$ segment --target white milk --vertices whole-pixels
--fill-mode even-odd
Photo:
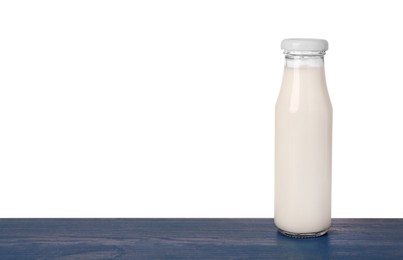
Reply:
[[[276,105],[275,138],[275,224],[282,231],[291,235],[314,236],[326,233],[331,223],[331,170],[332,136],[332,107],[327,89],[323,64],[323,56],[303,59],[287,60],[280,93]]]

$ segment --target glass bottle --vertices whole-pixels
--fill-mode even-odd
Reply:
[[[275,121],[275,224],[279,231],[286,235],[294,237],[316,237],[326,234],[331,224],[331,172],[332,150],[332,107],[326,84],[324,66],[324,56],[328,46],[328,41],[319,39],[284,39],[281,45],[285,55],[285,64],[282,85],[276,104]]]

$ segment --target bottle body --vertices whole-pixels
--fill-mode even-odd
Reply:
[[[331,223],[331,174],[332,152],[332,107],[327,89],[323,61],[323,56],[286,56],[286,64],[284,70],[283,80],[279,96],[276,103],[275,126],[275,223],[279,230],[287,235],[298,237],[320,236],[326,233]]]

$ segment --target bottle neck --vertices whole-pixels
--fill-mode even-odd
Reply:
[[[324,66],[324,59],[325,51],[284,51],[285,57],[285,67],[288,68],[294,68],[292,69],[301,68],[323,68]]]

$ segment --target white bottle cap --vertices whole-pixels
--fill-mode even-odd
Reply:
[[[287,51],[324,51],[328,50],[328,43],[327,41],[323,39],[303,38],[291,38],[289,39],[284,39],[281,43],[281,49]]]

